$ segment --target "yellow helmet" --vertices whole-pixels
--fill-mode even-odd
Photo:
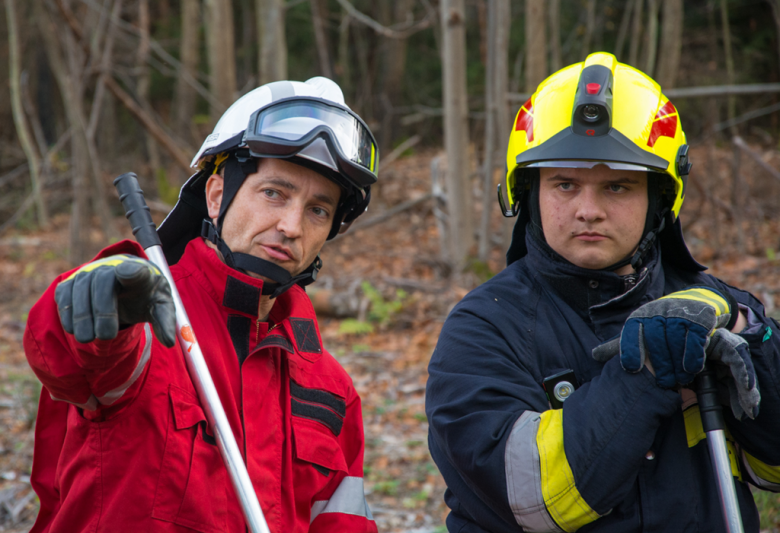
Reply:
[[[501,205],[506,216],[516,216],[519,208],[518,201],[525,187],[519,169],[547,166],[562,167],[589,167],[602,163],[614,168],[629,170],[644,170],[665,174],[674,182],[674,199],[670,208],[676,220],[684,199],[687,176],[690,169],[686,139],[675,107],[662,93],[659,85],[645,74],[630,66],[618,62],[613,54],[600,52],[589,55],[584,62],[569,66],[548,77],[519,111],[510,135],[507,156],[506,186],[510,209]],[[503,195],[499,194],[499,199],[503,205]]]
[[[706,269],[694,260],[684,242],[679,217],[691,165],[688,156],[688,147],[676,108],[662,93],[659,84],[640,71],[620,62],[612,54],[600,52],[589,55],[584,62],[571,65],[548,77],[518,112],[510,135],[507,153],[506,192],[508,207],[499,184],[498,198],[504,216],[520,216],[516,224],[507,258],[509,264],[526,254],[525,227],[530,219],[524,202],[540,167],[592,167],[601,163],[615,169],[648,171],[657,178],[662,203],[660,212],[647,214],[660,220],[656,226],[648,227],[636,253],[617,265],[629,262],[636,268],[641,265],[644,255],[658,238],[665,257],[686,270],[700,271]]]

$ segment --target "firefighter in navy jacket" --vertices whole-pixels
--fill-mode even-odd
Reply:
[[[431,361],[426,398],[430,450],[447,483],[448,529],[453,532],[662,531],[718,532],[726,530],[692,382],[707,358],[716,366],[727,428],[729,454],[745,531],[758,532],[759,519],[749,485],[780,492],[780,346],[778,327],[756,298],[705,273],[686,248],[678,218],[690,166],[678,114],[652,79],[600,52],[547,78],[519,112],[509,141],[506,216],[518,216],[505,270],[463,298],[447,319]],[[618,345],[616,357],[603,346]]]
[[[364,442],[360,400],[348,375],[322,345],[314,311],[303,287],[317,277],[320,247],[366,210],[378,163],[375,140],[363,121],[346,106],[339,86],[323,77],[304,82],[276,82],[258,88],[238,100],[225,113],[192,162],[199,171],[183,186],[178,203],[158,230],[171,271],[191,320],[271,533],[312,532],[377,532],[363,493]],[[31,311],[24,339],[27,358],[43,385],[36,431],[32,483],[42,504],[33,532],[135,531],[216,533],[246,530],[242,512],[175,337],[175,319],[170,287],[136,242],[124,241],[105,249],[93,262],[59,276]]]

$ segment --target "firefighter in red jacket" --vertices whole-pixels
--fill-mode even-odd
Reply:
[[[318,254],[325,241],[346,229],[368,204],[378,162],[376,143],[366,124],[345,105],[339,86],[324,78],[270,83],[245,95],[227,110],[192,162],[198,170],[182,188],[179,201],[158,230],[164,250],[272,533],[377,531],[363,493],[363,434],[360,400],[348,375],[323,347],[315,315],[303,286],[314,281],[322,265]],[[94,261],[58,277],[30,312],[23,343],[30,364],[43,385],[36,429],[32,481],[42,508],[32,532],[151,531],[237,532],[246,530],[241,511],[175,337],[175,319],[170,287],[135,242],[124,241],[103,250]]]

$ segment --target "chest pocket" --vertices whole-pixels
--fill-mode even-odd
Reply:
[[[290,379],[290,395],[295,457],[304,471],[300,472],[307,478],[312,477],[311,481],[317,486],[322,486],[324,480],[331,477],[333,471],[347,472],[347,467],[343,451],[337,437],[341,434],[346,413],[346,402],[342,396],[323,388],[315,388],[304,386]]]
[[[214,439],[206,430],[206,417],[196,397],[184,389],[171,385],[169,389],[170,413],[164,455],[155,495],[152,518],[178,524],[203,533],[215,533],[224,531],[227,524],[227,473]]]

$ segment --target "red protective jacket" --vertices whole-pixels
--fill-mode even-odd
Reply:
[[[41,510],[32,532],[244,532],[244,518],[179,348],[167,349],[150,333],[149,324],[127,327],[113,340],[80,344],[61,327],[53,295],[55,287],[68,273],[55,280],[30,312],[23,343],[30,365],[46,388],[41,395],[36,428],[32,483],[41,501]],[[360,400],[348,375],[323,348],[313,308],[305,292],[296,285],[277,299],[267,323],[256,320],[262,282],[228,268],[200,238],[190,242],[182,258],[171,269],[272,533],[321,532],[377,532],[363,492],[363,434]],[[98,258],[124,252],[144,256],[136,242],[124,241],[102,251]]]

